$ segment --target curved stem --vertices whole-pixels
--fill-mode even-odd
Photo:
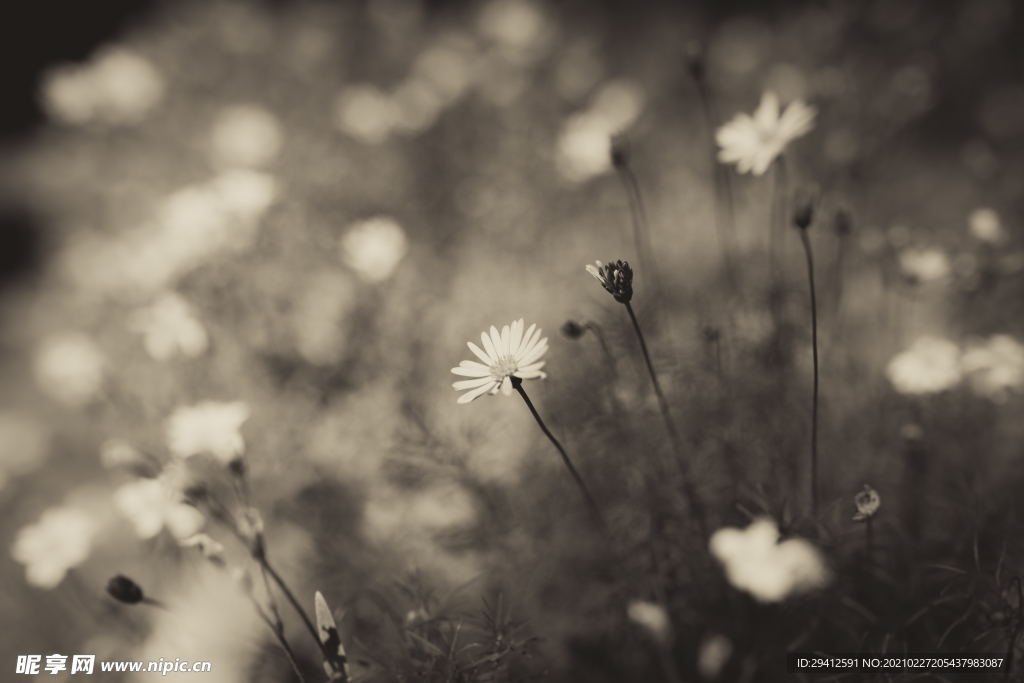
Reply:
[[[664,312],[665,308],[665,301],[660,279],[650,247],[649,225],[641,193],[639,184],[630,166],[626,164],[619,168],[619,173],[626,190],[629,201],[634,229],[634,236],[637,253],[642,265],[650,272],[650,282],[653,286],[658,307]]]
[[[806,228],[799,230],[806,257],[810,289],[812,325],[813,372],[812,435],[811,470],[812,513],[816,518],[818,506],[818,494],[817,490],[818,468],[817,440],[818,424],[819,363],[818,357],[816,299],[812,250]]]
[[[670,413],[669,407],[656,376],[641,329],[629,301],[624,303],[631,320],[638,339],[644,359],[656,393],[664,422],[675,452],[680,463],[683,467],[681,440],[676,429]],[[683,483],[691,514],[697,520],[703,536],[708,537],[705,515],[692,484],[689,472],[684,472],[684,479]]]
[[[275,615],[276,622],[268,617],[254,598],[252,600],[257,613],[275,636],[284,651],[289,662],[300,683],[307,683],[298,666],[294,653],[284,635],[284,629],[279,617]]]
[[[513,382],[513,386],[523,398],[535,419],[543,432],[555,446],[559,452],[565,465],[574,479],[583,496],[594,523],[604,537],[608,539],[608,531],[600,512],[581,476],[572,463],[563,447],[546,426],[522,386],[522,380]]]
[[[325,661],[334,663],[336,656],[326,649],[320,638],[317,630],[309,618],[304,609],[294,596],[290,589],[269,563],[264,554],[256,558],[262,567],[271,577],[285,595],[296,611],[301,617],[307,629],[325,657]]]

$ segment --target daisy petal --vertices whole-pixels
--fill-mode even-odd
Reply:
[[[482,386],[490,383],[494,381],[492,377],[488,377],[465,380],[454,382],[452,386],[458,390],[470,389]]]
[[[514,357],[520,347],[523,337],[524,321],[522,318],[513,323],[513,333],[509,353]]]
[[[464,394],[459,397],[457,403],[462,404],[468,403],[485,394],[497,387],[497,383],[495,382],[492,384],[486,384],[478,388],[472,390]]]
[[[493,342],[486,332],[481,332],[481,338],[483,347],[486,351],[488,356],[490,356],[490,363],[493,364],[498,362],[499,357],[497,351]]]
[[[777,125],[779,118],[779,100],[773,91],[766,91],[763,95],[758,108],[754,114],[754,119],[758,126],[763,130],[771,130]]]
[[[538,328],[533,334],[521,347],[517,355],[517,362],[521,361],[523,357],[530,353],[536,345],[539,339],[541,332]]]
[[[479,358],[489,367],[494,361],[494,359],[489,358],[487,354],[472,342],[467,342],[468,346],[473,353]]]
[[[490,369],[480,365],[480,369],[472,367],[462,367],[454,368],[450,371],[457,375],[469,377],[484,377],[490,375]]]
[[[509,351],[511,340],[511,333],[510,326],[505,325],[501,332],[501,341],[502,357],[506,357],[509,355]]]
[[[503,395],[508,396],[512,394],[513,389],[511,380],[507,375],[501,383],[501,391]]]
[[[519,376],[532,375],[537,373],[546,363],[546,361],[542,361],[535,363],[522,367],[521,366],[515,374]]]
[[[500,333],[496,327],[492,325],[490,329],[490,335],[495,351],[498,355],[495,360],[500,359],[503,355],[501,352],[502,346]]]
[[[517,361],[517,364],[527,366],[538,360],[547,350],[547,338],[544,338],[522,358]]]

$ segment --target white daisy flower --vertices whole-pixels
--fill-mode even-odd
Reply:
[[[949,275],[951,268],[949,258],[943,250],[935,247],[907,249],[899,253],[899,264],[902,273],[909,281],[919,283],[927,283],[943,279]]]
[[[200,531],[205,523],[205,518],[197,509],[183,502],[180,492],[176,491],[163,479],[140,478],[133,482],[126,483],[115,492],[113,499],[116,507],[132,524],[139,539],[149,539],[155,537],[166,527],[174,537],[180,540],[192,537]]]
[[[459,367],[450,370],[455,374],[473,378],[453,383],[453,387],[458,390],[471,389],[457,400],[459,404],[467,403],[487,393],[495,394],[500,390],[506,396],[511,395],[513,388],[511,377],[523,379],[544,379],[547,375],[541,369],[547,362],[539,360],[548,349],[547,338],[540,339],[541,330],[533,325],[523,333],[524,321],[521,319],[503,327],[500,334],[495,326],[491,326],[490,333],[482,332],[481,338],[485,351],[468,341],[469,348],[484,364],[471,361],[462,361]]]
[[[1024,346],[1009,335],[1000,334],[993,336],[985,343],[974,345],[963,354],[961,365],[964,371],[970,375],[972,389],[978,395],[987,397],[998,403],[1006,401],[1011,390],[1019,392],[1024,391]]]
[[[151,357],[159,361],[167,360],[177,353],[189,358],[195,358],[204,353],[208,345],[208,335],[201,322],[195,317],[192,308],[186,300],[176,293],[168,292],[163,295],[151,306],[137,311],[130,321],[131,328],[144,336],[145,348]]]
[[[345,264],[354,270],[361,279],[369,283],[383,282],[392,276],[408,250],[408,241],[402,228],[393,218],[381,216],[354,223],[340,240],[340,255]]]
[[[774,161],[791,141],[806,134],[812,129],[817,111],[798,99],[791,102],[780,115],[780,103],[775,93],[768,91],[763,94],[759,107],[752,116],[741,112],[717,130],[716,140],[721,149],[717,158],[724,163],[736,163],[738,173],[750,172],[758,176],[763,175]]]
[[[911,347],[892,358],[886,368],[886,375],[898,393],[920,395],[940,392],[951,388],[961,381],[962,373],[959,348],[954,342],[929,336],[922,336],[916,340]]]
[[[823,587],[830,581],[831,576],[819,549],[804,539],[791,539],[778,543],[779,531],[774,521],[767,518],[756,519],[746,530],[723,528],[713,534],[709,543],[710,553],[724,565],[728,580],[736,588],[747,592],[762,603],[780,602],[788,597]]]
[[[53,589],[62,581],[68,570],[84,562],[91,550],[93,538],[99,530],[99,523],[85,511],[72,507],[61,507],[48,509],[36,523],[20,530],[11,548],[11,557],[26,566],[26,579],[29,584],[45,589]]]
[[[663,606],[652,602],[637,600],[631,600],[627,606],[627,618],[643,628],[661,645],[668,645],[672,638],[672,628],[668,613]]]
[[[83,405],[92,399],[100,389],[103,383],[105,359],[91,338],[84,333],[71,332],[50,336],[43,340],[36,355],[33,368],[36,381],[42,390],[49,395],[72,407]]]
[[[205,401],[190,407],[179,407],[168,421],[167,432],[167,441],[169,450],[179,457],[186,458],[205,452],[211,453],[226,464],[243,452],[245,445],[239,430],[250,414],[249,408],[245,402],[239,401],[229,403],[210,401]]]

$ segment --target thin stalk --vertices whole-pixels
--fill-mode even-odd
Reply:
[[[301,617],[306,627],[313,639],[320,649],[324,656],[326,662],[333,662],[336,656],[328,651],[321,641],[318,631],[309,618],[304,609],[294,596],[292,592],[284,581],[277,573],[269,563],[263,553],[256,557],[261,566],[271,577],[285,595],[295,610]]]
[[[284,630],[283,625],[278,615],[276,623],[272,620],[266,614],[254,598],[252,600],[258,614],[274,635],[283,649],[290,664],[300,683],[306,683],[306,679],[302,674],[299,668],[293,651],[284,635]]]
[[[662,391],[651,362],[642,332],[629,301],[624,303],[631,320],[638,339],[644,359],[656,393],[664,422],[675,452],[679,460],[680,466],[687,470],[682,460],[682,446],[680,438],[673,422],[667,401]],[[694,489],[688,471],[684,471],[684,479],[683,484],[691,514],[697,521],[703,536],[708,537],[705,514]]]
[[[727,279],[734,293],[737,289],[737,282],[731,256],[731,241],[735,230],[733,202],[731,184],[727,169],[717,161],[715,133],[718,126],[718,120],[707,85],[703,78],[698,78],[696,81],[709,135],[710,148],[716,194],[716,235],[726,269]]]
[[[524,400],[538,424],[543,432],[555,446],[561,456],[563,461],[576,483],[583,496],[589,512],[595,525],[603,536],[607,539],[609,535],[608,530],[598,508],[581,476],[575,468],[566,452],[560,443],[548,429],[523,388],[522,381],[517,378],[513,378],[513,385]]]
[[[818,493],[817,489],[818,473],[818,454],[817,450],[818,416],[819,370],[817,335],[816,299],[812,249],[806,229],[798,229],[806,257],[810,290],[812,323],[813,373],[812,432],[811,475],[812,513],[816,518],[818,506]]]
[[[657,303],[663,314],[665,310],[665,301],[660,279],[653,255],[649,247],[650,243],[649,225],[638,181],[627,162],[618,166],[619,175],[623,182],[629,201],[634,231],[634,236],[638,257],[647,271],[651,274],[650,280],[655,292]]]
[[[873,520],[871,516],[867,516],[865,521],[866,537],[866,547],[869,560],[873,557]]]

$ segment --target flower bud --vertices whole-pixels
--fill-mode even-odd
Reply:
[[[631,300],[633,293],[632,284],[633,272],[627,262],[619,260],[612,263],[604,264],[600,261],[596,261],[597,267],[588,264],[585,269],[599,281],[606,290],[620,303],[626,304]]]
[[[107,593],[112,597],[122,603],[132,605],[137,604],[143,601],[144,595],[142,589],[131,579],[122,575],[117,575],[110,579],[107,586]]]
[[[705,325],[702,330],[703,335],[706,341],[713,343],[719,341],[721,335],[720,331],[717,327],[710,325]]]
[[[815,197],[813,191],[807,190],[799,190],[794,198],[793,224],[801,230],[806,230],[811,224],[813,220]]]
[[[626,168],[629,164],[631,153],[629,137],[624,133],[620,133],[612,136],[610,150],[610,154],[612,166],[617,169],[621,169]]]
[[[866,521],[874,516],[877,512],[880,506],[880,495],[872,488],[865,483],[864,489],[855,496],[854,501],[858,512],[853,517],[853,521]]]
[[[567,320],[561,328],[561,333],[567,338],[573,340],[578,340],[586,333],[587,329],[583,324],[573,320]]]
[[[672,628],[667,611],[661,605],[647,601],[631,600],[627,607],[627,615],[630,620],[645,629],[660,646],[667,647],[672,641]]]

